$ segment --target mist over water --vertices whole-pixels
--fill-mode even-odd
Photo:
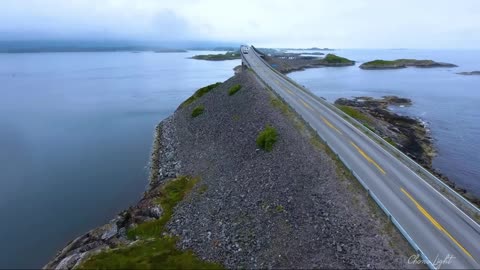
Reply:
[[[332,53],[358,61],[356,65],[351,67],[310,69],[289,74],[291,78],[304,85],[318,95],[332,102],[341,97],[369,96],[378,97],[386,95],[395,95],[412,99],[413,105],[409,107],[395,109],[397,113],[418,117],[426,121],[434,139],[434,145],[438,151],[438,155],[433,161],[433,166],[462,187],[480,197],[480,140],[480,114],[479,110],[480,98],[480,76],[467,76],[455,74],[458,72],[480,70],[480,50],[401,50],[337,50]],[[401,58],[430,59],[439,62],[447,62],[460,66],[455,68],[409,68],[397,70],[362,70],[358,68],[361,63],[377,59],[392,60]]]
[[[155,125],[174,111],[178,105],[200,87],[219,81],[223,81],[233,75],[233,67],[240,64],[240,60],[217,62],[199,61],[186,58],[203,52],[175,53],[151,53],[110,52],[106,53],[76,53],[0,54],[0,150],[0,230],[0,266],[7,268],[39,268],[51,258],[57,250],[75,237],[113,218],[119,211],[133,204],[139,199],[147,184],[148,171],[147,166]]]

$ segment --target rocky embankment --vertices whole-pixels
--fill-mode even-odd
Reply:
[[[427,60],[405,59],[398,59],[390,61],[384,60],[376,60],[364,63],[359,66],[359,68],[367,70],[390,69],[398,69],[410,67],[426,68],[441,67],[457,67],[457,65],[452,64],[448,63],[436,62],[432,60]]]
[[[432,145],[432,139],[427,129],[421,120],[399,115],[389,110],[388,106],[392,105],[397,106],[401,105],[406,106],[411,105],[411,100],[394,96],[386,96],[379,99],[368,97],[358,97],[351,99],[340,98],[335,101],[336,105],[345,112],[358,120],[367,127],[372,130],[408,155],[423,166],[431,169],[432,159],[436,154]]]
[[[480,206],[480,200],[465,189],[458,186],[452,181],[432,167],[432,160],[436,154],[432,138],[428,130],[423,121],[406,116],[399,115],[388,109],[389,105],[398,106],[407,106],[411,105],[411,100],[406,98],[401,98],[394,96],[386,96],[379,99],[368,97],[358,97],[351,99],[340,98],[334,102],[339,108],[360,122],[383,138],[431,172],[451,187],[475,204]]]
[[[414,254],[402,237],[361,187],[295,113],[257,80],[251,71],[243,71],[223,83],[201,89],[179,107],[173,115],[161,122],[157,129],[152,160],[151,184],[138,204],[122,212],[108,224],[92,230],[69,243],[44,267],[68,269],[75,267],[134,268],[165,267],[163,263],[168,260],[170,267],[192,267],[191,262],[199,260],[209,264],[201,267],[208,268],[216,266],[213,262],[228,268],[397,268],[415,267],[407,264],[408,256]],[[261,150],[256,143],[257,136],[268,124],[277,131],[278,137],[271,152]],[[178,183],[183,175],[195,179],[186,195],[179,196],[181,189],[170,183]],[[173,204],[164,196],[175,199]]]
[[[273,56],[265,56],[264,59],[273,67],[279,71],[285,74],[290,72],[302,70],[309,68],[328,67],[338,67],[351,66],[355,64],[355,61],[345,58],[337,56],[333,54],[328,54],[324,57],[320,58],[312,56],[283,56],[279,55]]]

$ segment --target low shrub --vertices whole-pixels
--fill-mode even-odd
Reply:
[[[202,105],[195,107],[192,112],[191,115],[193,118],[198,116],[202,114],[203,113],[205,109],[203,105]]]
[[[258,147],[268,152],[272,150],[274,145],[277,140],[278,135],[276,130],[273,126],[267,125],[263,131],[261,131],[257,137],[256,142]]]
[[[233,86],[229,89],[228,95],[229,93],[229,96],[231,96],[238,92],[242,87],[242,86],[238,84]]]

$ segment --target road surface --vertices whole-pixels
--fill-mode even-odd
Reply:
[[[457,268],[472,269],[480,269],[480,226],[410,169],[383,148],[326,106],[270,68],[252,48],[243,56],[255,73],[293,108],[326,141],[333,151],[337,153],[356,175],[364,181],[372,193],[382,202],[385,207],[413,240],[431,263],[430,267],[445,269]]]

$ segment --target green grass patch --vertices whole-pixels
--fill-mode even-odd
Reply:
[[[381,60],[375,60],[373,61],[372,61],[364,63],[364,65],[369,66],[371,65],[376,66],[389,66],[398,64],[402,64],[401,63],[397,61]]]
[[[360,121],[369,122],[370,119],[364,114],[358,110],[350,106],[342,105],[337,105],[338,108],[351,117],[355,119]]]
[[[395,147],[397,147],[397,145],[392,138],[388,137],[384,137],[383,139],[391,145]]]
[[[286,103],[281,100],[277,98],[275,98],[274,94],[270,93],[271,95],[270,102],[272,106],[280,111],[281,113],[292,121],[296,129],[300,131],[304,131],[305,129],[305,125],[303,121],[297,117],[297,115]]]
[[[203,105],[198,105],[200,106],[195,107],[192,111],[191,115],[193,118],[198,116],[202,114],[204,112],[205,108]]]
[[[141,238],[139,239],[160,236],[164,229],[165,224],[169,221],[173,213],[174,208],[191,190],[198,180],[199,179],[183,176],[167,183],[162,189],[159,197],[157,201],[161,206],[163,210],[162,217],[154,221],[142,223],[135,228],[127,232],[129,239]]]
[[[370,126],[369,124],[365,123],[363,123],[363,126],[370,130],[370,131],[375,132],[375,129]]]
[[[281,111],[280,112],[286,116],[291,116],[292,114],[292,113],[289,108],[285,103],[278,99],[272,96],[271,95],[270,101],[272,106],[277,109]]]
[[[181,251],[176,248],[176,237],[162,236],[157,239],[141,242],[126,248],[117,249],[105,252],[95,255],[79,266],[79,269],[223,269],[220,265],[200,260],[192,251]]]
[[[240,84],[239,84],[232,86],[229,90],[228,95],[231,96],[238,92],[242,87]]]
[[[180,107],[184,107],[189,105],[195,101],[196,100],[200,98],[207,93],[221,84],[222,83],[218,82],[217,83],[206,86],[199,89],[190,97],[181,104]]]
[[[348,64],[353,63],[353,61],[349,59],[335,55],[336,54],[328,54],[320,61],[325,62],[331,64],[344,64],[342,63]]]
[[[272,150],[274,145],[277,140],[278,135],[276,130],[273,126],[267,125],[264,130],[260,132],[256,140],[257,146],[262,149],[268,152]]]
[[[223,269],[220,265],[200,260],[192,251],[181,251],[176,248],[177,237],[160,235],[165,230],[164,226],[170,219],[173,213],[174,208],[192,189],[199,179],[183,176],[169,182],[165,184],[161,190],[158,202],[162,207],[164,212],[161,218],[157,220],[144,223],[132,230],[128,232],[129,237],[137,237],[141,240],[133,245],[102,252],[91,257],[78,267],[81,269]]]

